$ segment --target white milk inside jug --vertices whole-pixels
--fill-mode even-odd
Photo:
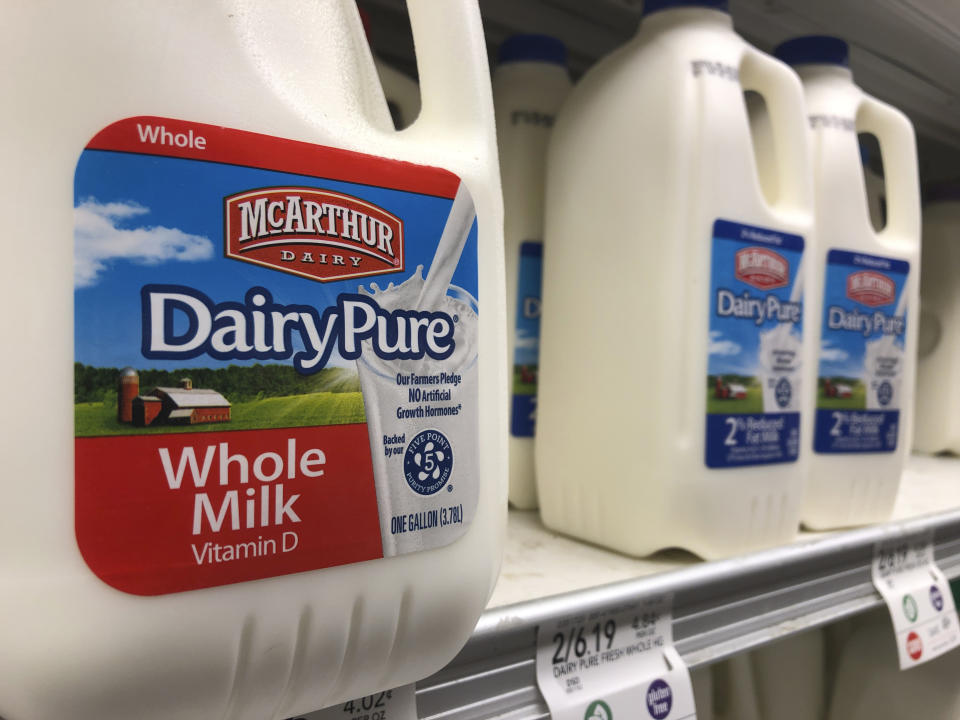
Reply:
[[[508,319],[508,380],[510,384],[509,501],[516,507],[529,510],[537,507],[533,451],[539,347],[540,295],[543,242],[544,180],[547,145],[556,114],[572,86],[566,67],[566,49],[559,40],[544,35],[518,35],[507,39],[500,48],[497,67],[492,80],[504,198],[504,234]]]
[[[840,657],[828,714],[828,720],[903,720],[907,718],[922,718],[926,720],[956,720],[960,715],[960,652],[953,650],[939,657],[905,671],[900,671],[895,636],[891,630],[889,614],[884,610],[878,610],[866,620],[857,622],[856,627],[845,643]]]
[[[809,407],[803,302],[812,229],[812,196],[802,93],[798,78],[788,67],[748,44],[733,31],[725,2],[690,2],[648,1],[637,37],[592,68],[575,87],[558,115],[548,154],[542,333],[536,460],[541,515],[548,526],[634,555],[678,545],[706,557],[719,557],[791,539],[798,521],[803,472],[798,459],[801,417]],[[777,153],[778,196],[772,205],[765,200],[759,183],[743,91],[757,90],[769,106]]]
[[[811,131],[819,249],[816,257],[817,277],[808,300],[811,310],[810,336],[818,343],[818,382],[809,390],[815,402],[813,437],[804,442],[805,450],[811,449],[802,519],[807,526],[817,529],[882,521],[890,516],[909,447],[917,325],[917,280],[919,269],[919,194],[916,150],[912,126],[902,113],[863,93],[852,81],[846,42],[834,37],[814,36],[792,39],[779,47],[776,54],[794,66],[803,80]],[[879,140],[887,182],[887,223],[879,232],[874,229],[868,208],[857,130],[873,134]]]
[[[0,38],[5,65],[2,155],[6,160],[0,205],[17,237],[40,238],[50,254],[35,263],[36,243],[10,243],[0,274],[5,303],[25,311],[0,315],[2,334],[23,344],[0,360],[3,376],[43,380],[10,386],[3,420],[0,544],[18,551],[0,553],[0,717],[10,720],[157,718],[283,718],[425,677],[450,660],[472,631],[497,575],[505,514],[506,393],[500,190],[489,76],[479,11],[474,1],[408,2],[425,105],[419,118],[403,134],[394,131],[354,3],[232,2],[29,4],[7,8]]]
[[[373,52],[373,58],[390,114],[397,129],[403,129],[410,125],[416,118],[420,110],[420,92],[416,81],[407,75],[386,62]],[[368,12],[361,8],[360,13],[366,35],[369,41],[371,20]]]
[[[951,451],[960,454],[960,357],[960,283],[956,282],[960,274],[960,184],[943,184],[929,188],[923,212],[923,263],[920,288],[921,301],[913,447],[923,452]]]

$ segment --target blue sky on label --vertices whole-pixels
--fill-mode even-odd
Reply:
[[[140,355],[141,325],[140,288],[146,284],[178,284],[201,290],[215,302],[242,301],[247,290],[257,285],[268,289],[278,304],[310,304],[321,310],[334,303],[339,293],[355,293],[360,286],[399,284],[423,265],[426,275],[452,203],[449,199],[272,171],[189,160],[104,151],[83,151],[75,173],[74,281],[75,285],[75,360],[92,366],[133,366],[141,368],[220,367],[229,364],[253,364],[256,360],[220,362],[205,355],[185,360],[146,360]],[[224,257],[223,234],[224,198],[237,192],[273,186],[307,186],[333,190],[365,199],[404,220],[405,270],[400,273],[324,283]],[[475,222],[451,282],[477,297],[477,227]],[[330,364],[354,365],[336,357]],[[175,330],[186,329],[186,318]]]
[[[882,273],[896,282],[896,294],[893,302],[879,307],[872,307],[851,300],[845,293],[848,273],[856,272],[858,268],[844,264],[827,263],[825,290],[822,319],[823,337],[820,347],[818,376],[839,376],[861,378],[865,376],[864,360],[867,344],[883,336],[879,330],[866,336],[861,332],[842,330],[829,330],[827,325],[829,308],[835,305],[849,311],[855,308],[858,312],[872,317],[877,311],[890,318],[894,315],[904,290],[906,275],[886,270]],[[904,347],[904,335],[900,335],[893,342],[899,349]]]
[[[753,244],[718,237],[714,242],[712,262],[712,277],[710,302],[710,326],[708,336],[708,374],[736,374],[748,376],[756,375],[759,363],[759,346],[761,334],[771,330],[781,324],[775,320],[767,319],[758,326],[753,319],[738,318],[733,316],[722,317],[717,314],[717,290],[722,289],[730,290],[739,298],[747,291],[752,298],[763,299],[770,295],[775,295],[783,302],[789,301],[793,287],[797,280],[797,272],[802,256],[802,251],[785,248],[774,249],[789,262],[790,281],[787,286],[770,290],[760,290],[735,278],[735,252]],[[799,339],[802,322],[792,328],[792,334]]]

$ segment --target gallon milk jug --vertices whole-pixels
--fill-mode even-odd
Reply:
[[[416,118],[420,110],[420,91],[416,81],[387,63],[374,52],[373,59],[394,125],[399,129],[409,126]],[[369,13],[361,7],[360,12],[366,35],[369,41],[371,23]]]
[[[840,658],[827,720],[903,720],[913,718],[928,720],[955,720],[960,717],[960,651],[955,650],[906,671],[899,670],[897,649],[888,614],[884,610],[873,613],[869,622],[859,623],[846,643]]]
[[[948,450],[960,454],[960,321],[960,191],[960,183],[935,185],[928,190],[923,213],[923,245],[924,259],[920,287],[921,298],[914,436],[913,446],[916,450],[933,453]]]
[[[449,661],[472,631],[497,574],[506,496],[502,213],[489,76],[479,10],[472,0],[409,1],[424,97],[422,116],[404,134],[394,132],[354,2],[91,2],[73,6],[48,0],[7,6],[0,33],[2,115],[0,212],[11,221],[0,277],[2,375],[10,380],[0,427],[0,508],[0,715],[7,720],[283,718],[427,676]]]
[[[557,118],[548,154],[541,363],[536,451],[537,480],[542,517],[547,526],[633,555],[678,545],[706,557],[718,557],[790,540],[798,523],[803,474],[798,462],[801,416],[809,403],[803,382],[804,285],[812,219],[812,195],[803,99],[799,80],[788,67],[749,45],[734,32],[724,1],[655,0],[647,3],[637,37],[592,68],[574,89]],[[743,91],[756,90],[769,106],[778,159],[779,194],[774,205],[765,201],[757,175]]]
[[[853,84],[846,43],[837,38],[814,36],[793,39],[778,47],[777,55],[794,66],[803,81],[813,149],[817,232],[816,279],[808,301],[813,311],[809,334],[818,344],[817,383],[807,391],[815,402],[813,437],[804,442],[811,450],[802,518],[805,525],[818,529],[883,521],[890,516],[910,444],[917,329],[919,254],[919,196],[916,145],[911,124],[901,112],[869,96]],[[857,131],[873,134],[879,141],[887,182],[887,224],[880,232],[875,231],[868,212]]]
[[[509,450],[510,463],[509,496],[511,504],[522,509],[537,508],[533,452],[539,343],[541,259],[542,254],[545,159],[549,137],[556,113],[572,86],[566,67],[566,49],[559,40],[544,35],[517,35],[506,40],[500,48],[497,67],[492,80],[504,200],[504,237],[506,268],[508,335],[508,377],[511,408]]]

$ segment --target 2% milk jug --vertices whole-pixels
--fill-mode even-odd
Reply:
[[[541,513],[547,526],[632,554],[646,554],[663,547],[681,546],[708,558],[783,542],[793,536],[799,518],[803,473],[798,461],[801,417],[807,411],[804,302],[813,206],[802,90],[795,74],[785,65],[752,47],[734,32],[725,2],[648,1],[636,37],[590,70],[577,84],[558,116],[548,155],[542,333],[536,461]],[[743,91],[759,91],[769,107],[778,160],[779,196],[773,205],[765,201],[759,183]]]

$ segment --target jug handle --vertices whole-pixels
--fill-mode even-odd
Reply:
[[[798,77],[787,65],[751,46],[746,46],[740,68],[740,76],[743,89],[756,91],[764,97],[770,117],[777,168],[779,193],[775,209],[790,211],[809,211],[813,206],[812,173],[808,148],[807,116],[802,86]]]
[[[472,131],[475,139],[488,142],[488,129],[494,126],[490,75],[479,7],[476,0],[408,0],[407,4],[414,42],[421,94],[421,112],[411,129],[416,128],[418,132],[431,132],[435,129],[456,128],[460,134],[458,144],[462,144],[463,133]]]
[[[917,151],[913,126],[902,112],[872,97],[864,96],[857,111],[856,119],[858,132],[872,133],[879,141],[883,163],[887,205],[887,222],[880,236],[890,233],[893,237],[919,239],[921,218]]]

